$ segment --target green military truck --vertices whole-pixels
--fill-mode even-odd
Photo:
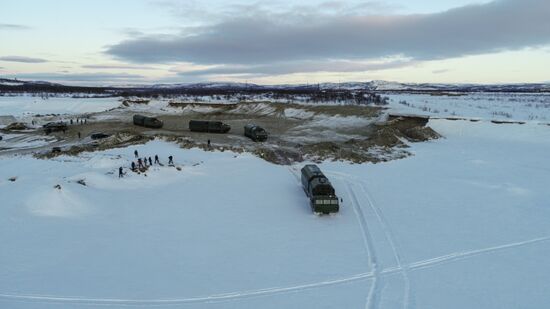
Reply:
[[[301,180],[303,188],[306,194],[310,199],[310,205],[313,211],[317,213],[329,214],[330,213],[335,213],[339,211],[339,202],[332,185],[328,179],[316,165],[310,164],[304,166],[301,170]]]
[[[224,123],[220,121],[208,121],[196,120],[192,120],[190,121],[189,122],[189,130],[193,132],[219,133],[226,133],[230,131],[231,127],[227,124]]]
[[[244,126],[244,135],[249,138],[256,142],[261,141],[266,141],[268,136],[266,130],[261,127],[254,124],[248,124]]]
[[[134,125],[146,127],[159,129],[163,127],[163,122],[160,120],[154,117],[149,117],[141,115],[134,115],[133,117],[133,121]]]
[[[46,134],[49,134],[53,132],[63,131],[64,133],[68,128],[68,126],[66,122],[50,122],[42,126]]]

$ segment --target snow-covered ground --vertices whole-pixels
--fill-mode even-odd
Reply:
[[[17,96],[0,96],[0,116],[5,115],[10,115],[21,118],[38,114],[68,114],[72,115],[104,111],[116,107],[120,105],[119,98],[112,97],[108,98],[83,98],[77,99],[64,96],[54,96],[44,99],[38,96],[23,95]]]
[[[0,155],[3,149],[20,149],[20,150],[39,147],[44,146],[56,141],[56,137],[44,136],[40,136],[25,134],[15,133],[10,134],[2,134],[2,140],[0,140]]]
[[[300,165],[289,167],[273,165],[251,155],[183,149],[166,142],[154,141],[145,145],[43,161],[29,157],[0,157],[0,244],[0,308],[101,308],[107,307],[176,308],[546,308],[550,302],[550,270],[547,259],[550,254],[550,162],[550,127],[530,123],[523,125],[499,125],[486,122],[431,120],[429,124],[446,138],[412,145],[413,157],[386,163],[357,165],[340,162],[326,162],[321,164],[344,202],[339,214],[320,217],[312,214],[297,178]],[[136,148],[142,157],[158,154],[164,163],[171,154],[180,168],[156,166],[145,175],[129,173],[121,180],[117,176],[119,166],[128,167]]]
[[[390,106],[393,111],[415,114],[427,115],[435,117],[459,117],[489,120],[528,121],[535,122],[550,123],[550,94],[546,93],[535,94],[531,93],[470,93],[465,95],[449,96],[434,96],[427,94],[397,94],[387,95],[390,99]]]

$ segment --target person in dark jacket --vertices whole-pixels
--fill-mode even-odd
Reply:
[[[123,167],[119,167],[119,178],[122,178],[123,176]]]
[[[143,168],[144,167],[143,164],[142,159],[140,158],[138,158],[138,168]]]
[[[150,156],[148,159],[150,167],[151,166],[153,165],[152,159]]]
[[[131,167],[132,171],[135,171],[136,166],[133,160],[131,163]]]
[[[155,162],[154,160],[155,164],[159,164],[160,166],[160,163],[158,155],[155,155]]]
[[[169,162],[168,163],[169,165],[173,165],[174,164],[173,161],[173,157],[171,156],[167,157],[169,158]]]
[[[138,152],[136,149],[134,152],[135,158],[138,158]]]

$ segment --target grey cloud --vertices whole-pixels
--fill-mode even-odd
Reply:
[[[119,69],[138,70],[155,70],[156,68],[149,66],[144,66],[124,65],[104,65],[98,64],[100,65],[82,65],[82,68],[93,69]]]
[[[30,27],[23,25],[16,24],[12,24],[0,23],[0,30],[27,30],[31,29]]]
[[[98,74],[94,73],[67,73],[69,74],[61,73],[22,73],[20,74],[13,74],[9,77],[16,78],[34,80],[60,81],[93,82],[107,82],[114,81],[137,80],[143,79],[144,77],[140,75],[134,74],[124,74],[102,73]]]
[[[45,63],[50,61],[43,59],[39,58],[35,58],[20,56],[3,56],[5,57],[0,57],[0,61],[10,62],[29,63]]]
[[[117,58],[139,63],[166,63],[182,61],[203,64],[261,65],[267,63],[312,60],[323,61],[327,59],[364,59],[400,55],[419,60],[440,59],[544,45],[550,43],[550,0],[500,0],[484,4],[467,6],[433,14],[376,16],[372,15],[324,15],[319,13],[311,14],[267,14],[259,13],[253,16],[246,14],[241,17],[228,18],[218,24],[198,28],[198,32],[175,35],[141,37],[127,40],[107,48],[107,53]]]
[[[432,73],[435,74],[441,74],[446,73],[450,71],[449,69],[439,69],[437,70],[433,70]]]
[[[200,70],[182,72],[178,72],[178,75],[183,76],[221,75],[239,75],[243,74],[250,75],[277,75],[297,73],[328,72],[358,72],[382,70],[387,69],[398,68],[412,65],[416,63],[415,61],[405,60],[400,60],[377,63],[366,63],[350,61],[340,61],[311,61],[289,62],[260,65],[236,65],[222,66]]]

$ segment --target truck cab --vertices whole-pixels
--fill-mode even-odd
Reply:
[[[335,193],[334,188],[328,179],[316,165],[310,164],[303,167],[301,171],[301,180],[303,188],[310,201],[310,205],[313,211],[317,213],[321,213],[325,214],[334,213],[339,211],[339,200]]]
[[[247,124],[244,128],[244,135],[256,142],[261,141],[259,142],[267,140],[268,136],[267,131],[261,127],[257,125],[253,124]]]

